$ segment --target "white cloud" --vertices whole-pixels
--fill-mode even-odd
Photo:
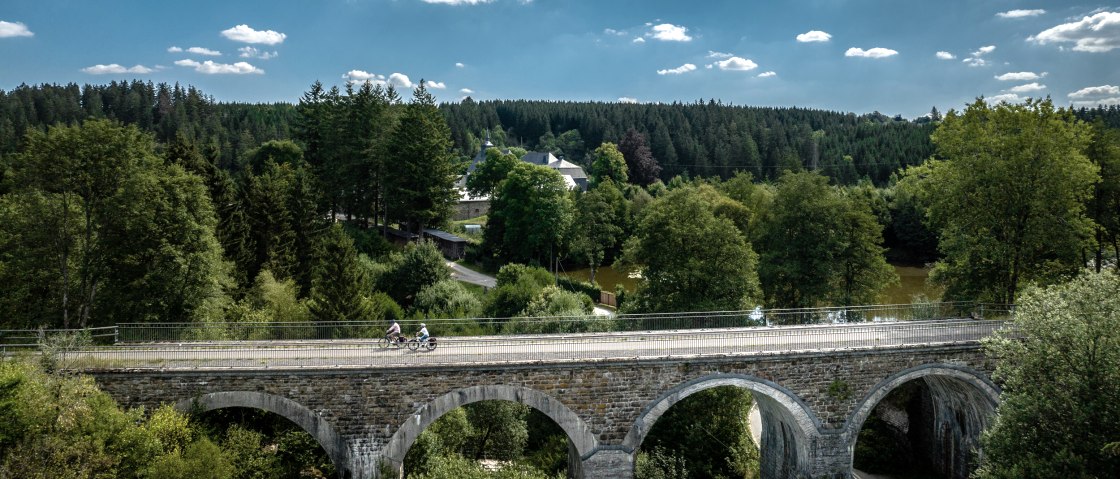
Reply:
[[[352,70],[342,75],[342,79],[346,80],[350,83],[359,83],[367,81],[372,81],[375,83],[384,83],[385,79],[384,76],[360,70]]]
[[[991,45],[981,47],[976,51],[971,54],[977,57],[984,55],[993,51],[997,48],[993,45]]]
[[[767,78],[772,77],[777,75],[777,73],[773,71],[767,71],[761,73],[757,75],[757,77],[762,78]]]
[[[1077,108],[1085,107],[1086,108],[1094,108],[1098,106],[1105,106],[1120,105],[1120,97],[1113,97],[1109,98],[1104,98],[1097,100],[1092,100],[1074,101],[1073,106]]]
[[[175,53],[179,53],[183,52],[183,49],[177,46],[172,46],[167,49],[168,52]]]
[[[864,51],[862,48],[852,47],[845,52],[845,57],[857,57],[878,59],[890,57],[898,54],[898,52],[894,50],[885,48],[875,47]]]
[[[435,89],[446,89],[446,85],[444,82],[430,81],[426,81],[425,84],[428,88]]]
[[[1046,11],[1042,9],[1032,9],[1028,10],[1022,9],[1009,10],[1011,11],[997,13],[997,16],[1001,18],[1021,18],[1041,15],[1046,13]]]
[[[481,4],[490,3],[494,0],[422,0],[423,2],[431,4],[460,5],[476,5]],[[522,3],[532,3],[529,1],[525,1],[523,0]]]
[[[944,51],[939,51],[935,54],[937,58],[943,60],[952,60],[956,58],[954,55],[948,52]]]
[[[116,63],[107,65],[99,64],[84,68],[80,71],[90,74],[98,75],[103,74],[124,74],[128,73],[137,74],[148,74],[156,70],[154,69],[140,65],[136,65],[132,67],[125,67]]]
[[[1079,21],[1057,25],[1027,39],[1041,44],[1056,43],[1074,43],[1073,50],[1087,52],[1106,52],[1120,47],[1120,12],[1109,12],[1105,11],[1084,17]]]
[[[1025,99],[1014,93],[1008,93],[992,96],[985,99],[990,104],[996,104],[1002,102],[1013,103],[1022,103]]]
[[[687,34],[687,28],[667,23],[652,26],[650,36],[655,39],[666,41],[688,42],[693,38]]]
[[[210,60],[201,63],[190,59],[179,60],[174,62],[176,65],[194,68],[196,72],[207,74],[263,74],[264,70],[258,68],[246,62],[238,62],[231,64],[216,63]]]
[[[17,37],[30,37],[34,35],[26,26],[26,25],[20,22],[14,22],[0,21],[0,38]]]
[[[1101,86],[1087,87],[1068,94],[1068,97],[1072,99],[1085,99],[1097,97],[1114,96],[1120,96],[1120,86],[1106,85]]]
[[[751,60],[735,56],[732,57],[725,60],[715,62],[714,65],[718,66],[721,70],[730,71],[746,71],[753,70],[759,66]]]
[[[645,39],[642,37],[636,37],[631,41],[634,43],[645,43]]]
[[[1036,82],[1020,85],[1010,88],[1008,91],[1015,93],[1026,93],[1043,90],[1047,88],[1046,85],[1043,85]]]
[[[469,95],[475,93],[474,91],[468,88],[462,88],[460,91],[460,93]]]
[[[221,52],[201,47],[191,47],[186,50],[189,54],[190,53],[207,56],[221,56]]]
[[[256,44],[276,45],[283,42],[286,38],[286,34],[270,30],[259,31],[252,28],[245,24],[241,24],[221,32],[221,35],[231,40],[245,43]]]
[[[693,71],[697,69],[696,65],[690,63],[686,63],[679,67],[671,69],[667,69],[657,70],[657,74],[662,75],[677,75]]]
[[[628,97],[619,97],[617,100],[618,103],[630,104],[634,104],[639,103],[637,99],[636,98]]]
[[[460,68],[465,68],[466,65],[464,63],[460,62],[456,62],[455,65],[455,67]]]
[[[619,36],[624,36],[628,33],[622,30],[618,30],[610,28],[606,28],[605,30],[604,28],[604,33],[608,35]]]
[[[1002,81],[1030,81],[1037,80],[1045,76],[1047,72],[1045,72],[1040,75],[1033,72],[1010,72],[1001,75],[995,76],[995,79]]]
[[[713,51],[709,50],[707,58],[719,59],[723,59],[730,58],[734,56],[733,54]]]
[[[240,58],[256,58],[266,60],[277,57],[279,52],[273,51],[271,52],[263,51],[251,46],[246,46],[238,49]]]
[[[389,75],[388,80],[389,84],[397,88],[411,88],[415,85],[411,81],[407,75],[400,73],[395,72]]]
[[[990,63],[988,61],[982,58],[976,57],[970,57],[962,60],[962,62],[970,66],[975,67],[981,67],[986,66]]]
[[[812,30],[805,33],[799,34],[795,38],[799,42],[827,42],[831,39],[831,35],[829,33],[817,30]]]

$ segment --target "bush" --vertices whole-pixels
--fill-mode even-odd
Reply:
[[[460,318],[477,316],[481,311],[482,305],[478,298],[464,287],[461,282],[449,279],[440,281],[426,287],[417,294],[416,300],[413,306],[415,311],[422,313],[426,318]]]
[[[568,291],[584,294],[594,303],[598,303],[601,296],[601,288],[597,284],[589,282],[575,280],[565,276],[558,276],[556,280],[557,285]]]
[[[400,305],[407,308],[411,306],[419,292],[426,287],[436,283],[450,278],[450,273],[445,263],[443,256],[432,242],[426,241],[415,244],[410,244],[403,253],[393,254],[387,262],[389,267],[377,279],[377,289],[386,292]]]

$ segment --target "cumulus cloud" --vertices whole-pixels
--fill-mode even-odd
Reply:
[[[282,43],[286,38],[286,34],[270,30],[259,31],[252,28],[245,24],[242,24],[222,31],[221,35],[231,40],[244,43],[257,44],[274,45]]]
[[[1015,93],[1027,93],[1046,89],[1046,86],[1035,82],[1026,84],[1020,85],[1010,88],[1009,91]]]
[[[897,55],[897,51],[891,49],[876,47],[866,50],[861,49],[863,48],[851,47],[845,53],[845,57],[855,57],[879,59]]]
[[[460,93],[469,95],[475,93],[474,91],[468,88],[463,88],[459,90]]]
[[[207,74],[263,74],[264,70],[258,68],[246,62],[238,62],[231,64],[217,63],[210,60],[201,63],[190,59],[174,61],[175,65],[194,68],[196,72]]]
[[[177,46],[172,46],[167,49],[168,52],[175,53],[179,53],[183,52],[183,49]]]
[[[1120,12],[1113,12],[1103,11],[1083,18],[1079,21],[1062,24],[1043,31],[1038,34],[1028,38],[1029,41],[1034,41],[1040,44],[1057,43],[1074,43],[1073,50],[1077,51],[1098,53],[1107,52],[1120,47]]]
[[[631,41],[634,43],[645,43],[645,39],[642,37],[636,37]]]
[[[1045,76],[1047,72],[1044,72],[1040,75],[1033,72],[1010,72],[1001,75],[995,76],[995,79],[1002,81],[1030,81],[1037,80]]]
[[[208,56],[221,56],[221,52],[201,47],[189,47],[186,51],[193,54]]]
[[[990,104],[995,104],[1003,102],[1010,103],[1022,103],[1025,99],[1014,93],[1008,93],[1004,94],[996,95],[986,98],[986,101]]]
[[[936,54],[937,59],[946,60],[952,60],[956,58],[954,55],[948,52],[944,51],[940,51],[936,52]]]
[[[991,45],[981,47],[976,51],[971,54],[974,56],[981,56],[991,52],[995,50],[997,46]]]
[[[426,81],[425,84],[428,88],[435,89],[446,89],[446,85],[444,82],[430,81]]]
[[[695,64],[687,63],[675,68],[667,69],[657,70],[657,74],[662,75],[678,75],[696,70],[697,68]]]
[[[649,35],[658,40],[666,41],[687,42],[692,40],[692,37],[687,34],[687,28],[682,26],[665,23],[651,26],[651,31]]]
[[[1084,99],[1111,96],[1120,96],[1120,86],[1106,85],[1096,86],[1083,88],[1074,92],[1069,93],[1068,97],[1072,99]]]
[[[831,35],[829,33],[817,30],[812,30],[805,33],[799,34],[795,38],[799,42],[827,42],[831,39]]]
[[[631,104],[635,104],[639,102],[636,98],[628,97],[619,97],[617,100],[618,103]]]
[[[433,4],[458,5],[474,5],[490,3],[494,0],[421,0],[425,3]],[[532,2],[522,0],[522,3],[530,3]]]
[[[714,65],[718,66],[721,70],[730,71],[746,71],[753,70],[759,66],[751,60],[735,56],[733,56],[725,60],[714,62]]]
[[[266,60],[277,57],[279,52],[273,51],[271,52],[263,51],[251,46],[246,46],[238,49],[240,53],[238,57],[245,58],[256,58]]]
[[[1032,9],[1028,10],[1024,9],[1016,9],[1008,11],[997,13],[997,17],[1004,18],[1021,18],[1041,15],[1047,12],[1043,9]]]
[[[980,67],[987,66],[990,62],[982,58],[978,57],[970,57],[962,60],[962,62],[970,66],[975,67]]]
[[[125,74],[129,73],[136,74],[148,74],[156,70],[142,65],[136,65],[132,67],[125,67],[116,63],[107,65],[99,64],[84,68],[80,71],[90,74],[98,75],[105,74]]]
[[[707,58],[718,59],[725,59],[730,58],[734,56],[733,54],[713,51],[709,50]]]
[[[0,21],[0,38],[17,37],[30,37],[34,35],[26,26],[26,25],[20,22],[14,22]]]
[[[772,77],[777,75],[777,73],[773,71],[767,71],[761,73],[757,75],[757,77],[762,78],[767,78]]]
[[[385,79],[384,75],[380,75],[360,70],[352,70],[342,75],[342,79],[346,80],[350,83],[355,83],[369,81],[377,83],[379,82],[384,83]]]
[[[396,72],[389,75],[388,80],[389,84],[397,88],[412,88],[414,85],[407,75],[400,73],[396,73]]]

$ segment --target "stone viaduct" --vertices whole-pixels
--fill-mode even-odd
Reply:
[[[203,411],[231,407],[259,408],[288,418],[318,439],[344,478],[384,477],[397,474],[408,449],[426,427],[451,409],[481,400],[510,400],[534,407],[554,420],[570,438],[570,476],[586,478],[632,478],[636,453],[654,422],[679,400],[710,387],[731,386],[749,389],[759,405],[763,427],[761,434],[762,478],[850,478],[857,433],[874,407],[893,389],[915,380],[922,388],[926,415],[923,445],[932,461],[951,477],[965,477],[976,457],[977,440],[997,406],[999,390],[988,378],[995,364],[977,344],[873,348],[822,352],[675,358],[452,366],[206,370],[165,371],[148,369],[91,372],[101,387],[123,405],[152,407],[170,402],[185,410]]]

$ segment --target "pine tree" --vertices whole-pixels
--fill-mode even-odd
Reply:
[[[372,290],[367,273],[360,264],[352,240],[336,222],[324,234],[319,244],[319,255],[321,259],[315,271],[311,296],[310,308],[313,318],[320,322],[368,320],[372,314],[369,302],[366,298]]]
[[[389,204],[389,218],[405,225],[408,230],[417,232],[431,225],[439,225],[449,218],[457,196],[454,186],[458,171],[452,148],[450,131],[442,114],[436,107],[434,97],[427,91],[422,80],[420,85],[415,89],[412,102],[407,106],[389,142],[388,153],[389,191],[385,194]]]

